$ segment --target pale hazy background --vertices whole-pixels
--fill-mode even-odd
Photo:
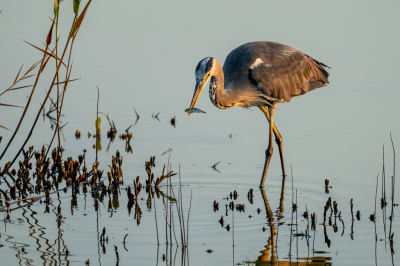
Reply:
[[[124,154],[124,177],[127,179],[145,175],[144,160],[155,154],[158,166],[167,161],[167,156],[160,156],[166,149],[173,148],[171,159],[174,171],[180,162],[184,184],[218,186],[231,189],[233,185],[246,189],[258,186],[267,146],[268,122],[257,107],[250,111],[239,108],[220,110],[212,105],[205,91],[195,105],[208,114],[193,114],[189,119],[184,111],[189,106],[195,85],[194,70],[198,62],[206,56],[215,57],[222,62],[231,50],[246,42],[266,40],[280,42],[297,48],[331,67],[330,85],[293,100],[288,104],[279,104],[274,120],[282,135],[287,173],[292,164],[296,188],[317,200],[319,209],[327,198],[322,188],[325,177],[330,179],[339,206],[349,206],[349,199],[354,198],[366,219],[372,211],[377,173],[382,170],[382,147],[385,142],[386,152],[387,176],[391,176],[392,158],[389,131],[398,150],[400,146],[399,104],[400,18],[400,2],[396,1],[112,1],[92,1],[74,46],[72,78],[83,78],[70,84],[66,96],[62,122],[70,122],[64,129],[66,156],[75,156],[88,148],[87,158],[94,159],[93,140],[85,141],[87,132],[94,132],[94,122],[96,115],[97,85],[100,89],[100,112],[109,112],[120,134],[135,121],[134,107],[140,115],[137,125],[131,128],[133,154]],[[53,12],[53,1],[0,1],[0,92],[11,85],[22,63],[28,66],[41,58],[42,53],[25,44],[22,39],[39,46],[45,41]],[[49,84],[55,65],[54,61],[47,68],[34,96],[27,118],[1,166],[13,156],[25,138]],[[281,178],[278,150],[276,145],[265,185],[267,190],[279,191]],[[105,132],[110,128],[103,116],[102,150],[100,154],[101,168],[106,169],[114,150],[124,150],[124,143],[116,138],[108,153],[104,152],[108,144]],[[72,2],[65,0],[61,3],[60,32],[60,44],[64,43],[73,17]],[[49,122],[40,120],[30,143],[37,148],[49,142],[53,131],[49,129]],[[14,130],[23,109],[0,107],[0,124]],[[352,253],[340,256],[335,261],[342,265],[345,259],[364,252],[367,261],[373,262],[373,235],[367,235],[371,241],[367,254],[362,241],[352,247]],[[25,105],[29,89],[6,93],[0,97],[0,103]],[[1,152],[12,133],[0,129]],[[194,194],[201,198],[195,204],[209,207],[213,194],[206,198],[208,205],[204,205],[200,194]],[[78,128],[82,133],[82,139],[76,141],[73,134]],[[219,161],[220,175],[209,167]],[[160,122],[152,120],[151,114],[160,112]],[[176,116],[176,129],[168,123],[172,116]],[[277,206],[277,193],[270,199],[272,206]],[[192,258],[204,254],[191,252]]]
[[[198,176],[206,173],[226,184],[228,176],[246,173],[248,183],[257,184],[264,159],[264,151],[267,147],[267,121],[256,107],[253,112],[238,108],[219,110],[212,105],[206,92],[199,99],[197,106],[208,113],[188,117],[183,111],[189,106],[194,88],[194,69],[199,60],[207,56],[213,56],[222,62],[230,51],[243,43],[259,40],[275,41],[294,46],[331,67],[330,85],[278,106],[275,121],[284,138],[284,149],[287,169],[293,164],[294,173],[308,182],[328,177],[344,181],[347,187],[353,187],[360,182],[373,184],[374,177],[381,168],[382,143],[389,147],[389,132],[391,131],[396,145],[400,143],[398,115],[399,83],[398,71],[400,35],[398,10],[400,5],[397,1],[378,2],[374,1],[289,1],[285,2],[257,1],[148,2],[144,1],[93,1],[74,46],[72,78],[83,78],[69,86],[65,102],[63,123],[70,122],[64,130],[66,138],[65,148],[76,154],[83,149],[72,137],[77,128],[85,135],[87,131],[93,131],[96,103],[97,85],[100,89],[100,111],[109,113],[121,132],[135,121],[134,106],[141,117],[134,131],[132,163],[152,155],[158,155],[170,147],[174,150],[174,162],[186,167],[197,164],[189,176]],[[3,90],[11,84],[22,63],[28,65],[41,57],[41,53],[25,44],[22,39],[40,46],[45,40],[53,12],[52,3],[27,1],[3,1],[0,5],[0,46],[0,86]],[[72,3],[64,0],[61,4],[60,44],[64,43],[73,16]],[[1,107],[1,124],[13,130],[23,109]],[[0,98],[0,102],[25,105],[28,89],[7,93]],[[50,82],[42,78],[26,121],[34,115]],[[47,122],[38,126],[32,141],[38,145],[49,142],[51,134]],[[266,183],[279,181],[280,170],[277,146]],[[8,155],[19,146],[32,122],[25,122]],[[209,172],[209,166],[221,160],[219,176]],[[161,123],[151,120],[151,113],[160,111]],[[177,117],[177,128],[172,128],[168,122],[173,115]],[[4,146],[11,133],[1,130]],[[103,133],[109,128],[103,118]],[[108,143],[103,135],[103,147]],[[52,73],[49,66],[45,75]],[[228,137],[232,132],[233,140]]]

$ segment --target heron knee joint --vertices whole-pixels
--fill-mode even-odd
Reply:
[[[265,152],[266,156],[272,155],[273,153],[273,148],[272,147],[268,147],[268,148]]]

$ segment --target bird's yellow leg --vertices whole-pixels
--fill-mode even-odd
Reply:
[[[259,106],[259,109],[264,113],[266,117],[269,122],[269,145],[267,150],[266,151],[266,159],[262,176],[260,184],[260,187],[263,187],[265,180],[266,175],[268,170],[273,151],[272,136],[272,132],[273,134],[274,132],[276,141],[279,147],[279,150],[281,162],[283,177],[285,177],[285,171],[282,146],[282,138],[279,132],[273,122],[273,118],[276,106],[276,103],[274,103],[273,106],[269,106],[268,108],[264,106]]]
[[[278,144],[280,157],[282,170],[283,177],[285,177],[286,176],[285,171],[284,161],[283,152],[283,140],[281,135],[277,129],[274,123],[273,124],[273,131],[275,136],[275,140],[277,144]],[[268,108],[264,106],[259,106],[259,108],[265,115],[268,121],[270,122],[270,116],[268,110]]]

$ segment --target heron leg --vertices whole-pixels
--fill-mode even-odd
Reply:
[[[279,156],[281,159],[282,174],[284,178],[286,176],[285,167],[285,161],[283,158],[283,143],[282,136],[279,132],[275,125],[275,123],[273,123],[272,129],[274,132],[276,144],[278,144],[279,150]],[[269,115],[268,108],[264,106],[259,106],[260,110],[265,114],[265,116],[271,124]]]
[[[284,161],[283,152],[283,141],[282,137],[280,133],[276,127],[274,123],[273,124],[273,131],[275,136],[275,140],[279,148],[280,159],[281,161],[281,165],[283,177],[285,177],[286,176],[285,171]],[[270,116],[268,110],[268,108],[264,106],[259,106],[260,110],[264,113],[268,121],[270,122]]]
[[[268,106],[268,112],[270,117],[269,124],[269,143],[268,147],[266,151],[266,157],[263,174],[261,179],[260,186],[262,188],[264,184],[265,179],[268,169],[271,158],[273,153],[273,149],[272,138],[274,124],[273,123],[273,118],[275,110],[276,104],[275,102],[272,106]]]

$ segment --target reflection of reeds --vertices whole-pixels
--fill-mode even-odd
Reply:
[[[375,222],[376,212],[376,207],[377,193],[378,187],[379,173],[377,176],[376,188],[375,201],[375,206],[374,213],[370,215],[370,219],[371,221]],[[376,223],[375,225],[375,234],[376,236],[375,236],[377,240],[376,230]]]
[[[192,196],[192,191],[191,194],[190,202],[186,225],[185,227],[185,222],[183,214],[183,208],[182,191],[182,187],[180,175],[180,165],[179,167],[179,185],[178,196],[177,198],[175,196],[173,188],[172,191],[171,189],[174,198],[176,198],[177,200],[176,205],[179,221],[181,234],[181,245],[182,249],[184,249],[188,246],[189,228],[189,222],[191,206]]]
[[[392,137],[390,132],[390,136],[393,150],[393,173],[391,187],[392,196],[390,197],[392,198],[390,222],[389,237],[392,239],[392,222],[394,218],[394,198],[395,180],[395,150]],[[392,242],[393,240],[391,240],[391,244]]]

